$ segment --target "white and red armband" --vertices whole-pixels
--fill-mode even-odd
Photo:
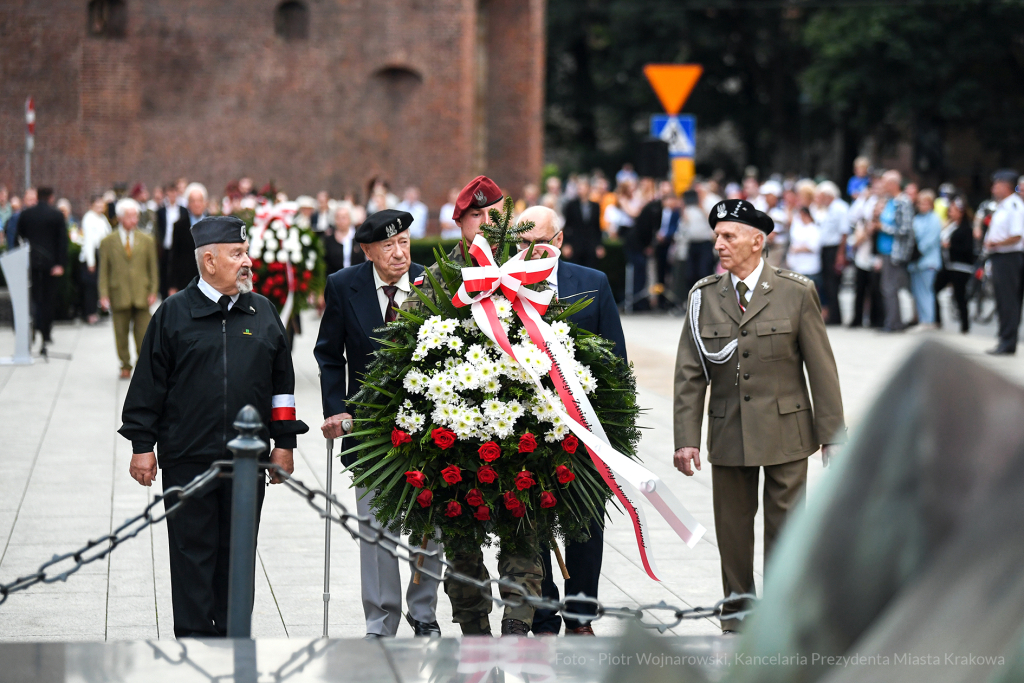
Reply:
[[[272,400],[271,421],[292,421],[296,420],[296,407],[294,395],[283,395],[272,395]]]

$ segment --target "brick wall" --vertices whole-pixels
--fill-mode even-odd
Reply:
[[[37,110],[37,142],[33,162],[33,184],[52,184],[82,212],[87,194],[118,182],[164,183],[182,174],[205,183],[218,196],[228,181],[247,173],[259,183],[272,179],[292,196],[326,188],[336,194],[364,187],[375,174],[389,178],[396,193],[408,183],[417,183],[434,216],[450,187],[464,184],[478,170],[473,163],[477,0],[306,0],[310,15],[309,40],[288,42],[274,34],[275,0],[127,0],[127,36],[120,40],[87,36],[87,1],[13,0],[0,4],[0,181],[20,190],[24,183],[24,98],[33,95]],[[541,172],[544,0],[483,0],[492,16],[487,40],[486,172],[514,194]]]

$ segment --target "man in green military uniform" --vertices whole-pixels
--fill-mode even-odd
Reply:
[[[725,594],[754,592],[754,528],[760,471],[764,469],[764,540],[767,559],[789,511],[804,499],[808,457],[820,448],[825,466],[835,445],[845,440],[845,428],[837,368],[823,322],[820,304],[813,282],[799,274],[767,266],[761,258],[766,236],[773,231],[773,220],[744,200],[726,200],[714,206],[708,219],[717,236],[715,247],[728,274],[709,276],[697,282],[690,292],[688,313],[677,351],[674,410],[675,466],[688,477],[701,467],[699,450],[705,400],[709,384],[707,453],[712,469],[714,512]],[[722,618],[722,631],[731,632],[739,628],[739,619]]]
[[[464,253],[480,231],[480,226],[489,222],[488,208],[501,202],[504,196],[495,182],[485,176],[479,176],[463,188],[456,201],[453,218],[462,231],[462,239],[449,254],[449,259],[460,265],[465,265]],[[459,624],[464,635],[491,635],[488,615],[493,609],[493,601],[478,588],[446,577],[444,581],[444,588],[452,604],[453,621]],[[525,594],[540,597],[544,568],[537,538],[531,534],[520,539],[518,552],[499,552],[498,571],[501,578],[509,580],[520,586]],[[501,629],[503,635],[528,635],[532,625],[535,608],[526,604],[504,607]],[[484,564],[482,550],[447,554],[456,571],[479,580],[487,580],[490,576]],[[417,297],[408,297],[401,307],[410,311],[422,306]],[[499,592],[502,598],[514,601],[521,594],[517,591],[501,588]],[[434,264],[428,269],[438,281],[442,281],[438,265]],[[425,286],[420,289],[433,301],[435,295],[431,286]]]

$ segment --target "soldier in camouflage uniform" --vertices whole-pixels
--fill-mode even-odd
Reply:
[[[480,230],[481,225],[489,222],[487,209],[503,200],[501,189],[487,176],[479,176],[462,189],[456,202],[453,219],[462,231],[462,241],[449,253],[449,260],[464,266],[463,247],[467,249]],[[459,624],[464,635],[491,635],[488,615],[493,609],[493,601],[478,588],[446,577],[444,581],[444,588],[452,603],[453,621]],[[526,594],[540,597],[544,568],[536,536],[530,535],[520,539],[520,547],[528,548],[527,553],[499,552],[498,571],[501,578],[518,584]],[[502,634],[527,636],[532,624],[535,609],[531,606],[524,604],[515,607],[505,606],[501,627]],[[482,581],[489,579],[489,574],[484,564],[482,549],[468,552],[448,554],[448,558],[458,572]],[[415,310],[422,307],[418,297],[410,296],[403,305],[404,310]],[[514,601],[520,593],[502,587],[499,592],[502,598]],[[439,267],[436,263],[428,269],[439,282],[443,282]],[[433,287],[425,286],[420,290],[433,301],[434,297]]]

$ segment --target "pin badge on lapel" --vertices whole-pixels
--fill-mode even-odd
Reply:
[[[769,286],[767,282],[762,282],[761,285],[764,290],[768,290],[769,288]]]

